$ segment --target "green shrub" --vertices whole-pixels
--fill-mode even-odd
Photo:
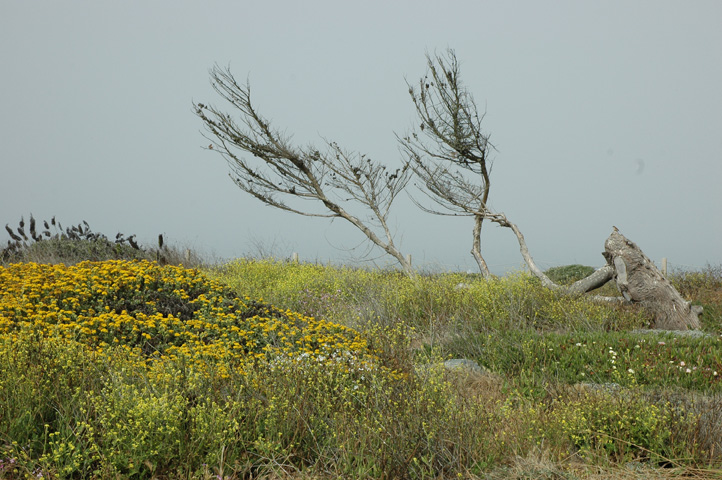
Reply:
[[[722,331],[722,265],[714,266],[709,265],[700,271],[680,271],[670,274],[670,280],[681,295],[696,305],[701,305],[704,309],[701,318],[702,325],[705,330],[711,332],[717,332]]]
[[[596,270],[593,267],[575,264],[550,268],[545,273],[550,279],[556,283],[563,285],[569,285],[590,275]]]

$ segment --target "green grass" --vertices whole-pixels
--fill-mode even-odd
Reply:
[[[679,474],[704,478],[722,475],[722,276],[720,268],[675,273],[671,278],[683,295],[704,306],[703,337],[683,337],[660,333],[641,333],[649,321],[637,308],[605,306],[547,290],[524,272],[490,281],[463,274],[422,275],[412,279],[395,272],[262,260],[239,260],[200,271],[141,262],[102,262],[52,269],[25,263],[0,267],[0,371],[0,478],[519,478],[670,478]],[[446,371],[441,364],[448,358],[467,358],[484,367],[484,372]],[[572,266],[548,273],[567,284],[587,270]],[[65,246],[50,255],[56,260],[76,251]]]

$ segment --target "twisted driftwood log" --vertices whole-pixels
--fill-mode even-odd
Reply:
[[[614,232],[606,239],[604,256],[608,264],[614,268],[614,279],[619,290],[626,301],[639,304],[646,310],[652,314],[654,318],[653,328],[667,330],[677,330],[700,329],[699,316],[702,312],[702,307],[692,305],[682,297],[674,287],[662,274],[636,244],[625,237],[615,228]]]

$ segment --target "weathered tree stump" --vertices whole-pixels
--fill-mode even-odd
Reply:
[[[623,236],[616,228],[605,242],[605,250],[603,254],[607,261],[608,265],[614,269],[613,279],[624,298],[629,302],[639,304],[646,310],[652,314],[654,318],[653,328],[667,330],[691,330],[700,328],[699,316],[702,312],[702,306],[692,306],[690,302],[686,301],[635,243]]]

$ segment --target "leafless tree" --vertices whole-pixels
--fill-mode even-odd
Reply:
[[[485,219],[512,230],[518,239],[522,256],[532,272],[549,288],[564,290],[574,293],[582,293],[598,287],[611,279],[612,268],[604,268],[591,277],[571,286],[561,286],[556,284],[538,268],[529,252],[523,235],[517,226],[508,220],[504,214],[491,211],[488,205],[492,160],[488,157],[494,149],[489,136],[481,130],[484,114],[480,114],[473,97],[461,81],[459,63],[453,50],[449,49],[442,55],[427,55],[427,72],[419,81],[417,87],[409,85],[409,91],[420,121],[419,127],[403,138],[397,136],[409,164],[420,181],[420,191],[444,210],[439,211],[415,202],[419,207],[428,212],[441,215],[474,216],[473,239],[471,252],[484,276],[491,276],[481,252],[481,228]]]
[[[473,97],[461,82],[459,64],[453,50],[447,50],[445,55],[426,56],[428,69],[426,75],[420,79],[417,86],[409,84],[409,91],[421,124],[405,137],[397,136],[408,162],[420,181],[421,192],[443,209],[439,210],[426,207],[421,202],[414,200],[417,205],[427,212],[440,215],[474,216],[473,240],[471,252],[484,276],[488,277],[490,273],[481,251],[481,232],[483,220],[488,213],[487,202],[489,197],[491,161],[488,154],[495,148],[489,141],[489,135],[482,131],[483,114],[479,113]]]
[[[194,102],[194,111],[204,124],[206,138],[211,142],[206,148],[217,152],[225,158],[231,168],[230,176],[239,188],[249,193],[265,204],[304,216],[340,218],[350,223],[363,233],[368,240],[396,259],[407,274],[413,275],[411,263],[395,244],[393,235],[389,227],[389,213],[394,200],[406,186],[413,171],[407,167],[392,170],[365,155],[346,151],[335,142],[324,140],[325,145],[321,150],[311,146],[302,148],[292,144],[289,137],[274,127],[257,110],[251,99],[250,83],[239,84],[229,69],[216,66],[210,70],[211,83],[214,89],[239,115],[238,120],[218,107]]]

